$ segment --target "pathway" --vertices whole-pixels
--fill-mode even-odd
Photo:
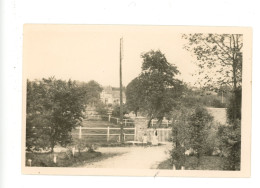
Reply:
[[[131,169],[156,169],[159,163],[169,158],[169,151],[172,145],[168,144],[164,144],[166,145],[147,147],[106,147],[100,148],[96,151],[99,151],[103,153],[103,154],[108,153],[115,153],[119,154],[115,156],[104,160],[86,164],[82,167],[91,168],[116,168]]]

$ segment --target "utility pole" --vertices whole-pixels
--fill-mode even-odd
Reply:
[[[123,128],[123,106],[122,91],[122,52],[123,38],[120,38],[120,72],[119,70],[120,74],[120,129],[121,127],[120,131],[121,129],[120,134],[120,139],[121,143],[124,143]]]

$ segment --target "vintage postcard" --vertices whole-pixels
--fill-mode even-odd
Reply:
[[[252,29],[244,27],[203,27],[181,26],[145,26],[123,25],[77,25],[25,24],[23,36],[23,94],[22,173],[26,174],[136,176],[171,176],[194,177],[250,177],[251,133],[251,81],[252,47]]]

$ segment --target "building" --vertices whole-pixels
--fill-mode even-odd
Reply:
[[[113,105],[120,104],[120,89],[118,88],[113,87],[109,86],[105,87],[104,86],[103,90],[100,95],[100,98],[103,103],[108,105],[109,104]],[[123,103],[125,103],[126,102],[126,98],[124,90],[123,91],[122,95],[123,99]]]

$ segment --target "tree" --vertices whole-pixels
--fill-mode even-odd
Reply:
[[[233,122],[233,126],[222,126],[218,128],[219,146],[218,146],[222,152],[223,157],[225,158],[224,165],[224,170],[240,170],[241,147],[241,128],[239,120],[236,121],[238,122]]]
[[[43,79],[40,81],[31,81],[27,80],[27,96],[26,129],[26,141],[27,149],[34,147],[50,147],[52,152],[56,144],[64,146],[71,142],[72,137],[70,133],[74,127],[78,125],[82,121],[83,115],[85,108],[85,100],[86,90],[70,80],[68,82],[54,79],[53,77],[48,79]]]
[[[196,34],[184,34],[183,38],[188,40],[188,44],[186,44],[184,48],[193,53],[197,58],[196,62],[200,69],[199,74],[204,75],[203,80],[206,80],[205,85],[210,86],[216,86],[220,87],[224,85],[228,85],[232,88],[234,101],[236,101],[240,94],[238,94],[240,90],[242,82],[242,64],[243,56],[242,52],[243,44],[243,35],[239,34],[206,34],[198,33]],[[232,122],[237,119],[241,119],[240,114],[233,110]],[[237,109],[241,108],[238,102],[234,102],[232,108]]]
[[[192,108],[186,107],[182,105],[183,106],[179,106],[172,111],[171,116],[172,117],[174,121],[172,121],[172,137],[173,147],[171,151],[171,156],[173,165],[175,165],[176,169],[181,169],[181,167],[185,165],[186,158],[185,154],[185,150],[190,149],[190,133],[191,135],[189,122],[188,120],[192,112]]]
[[[137,117],[138,114],[137,114],[140,108],[141,101],[142,99],[139,95],[139,91],[141,91],[142,87],[139,82],[138,77],[134,79],[127,85],[126,90],[126,104],[127,108],[129,111],[133,111]]]
[[[191,114],[190,118],[189,116],[190,134],[190,145],[193,150],[195,150],[196,154],[196,156],[198,159],[198,165],[199,165],[201,157],[205,152],[205,150],[204,150],[207,146],[207,140],[208,134],[209,124],[213,119],[213,117],[208,113],[206,109],[201,107],[197,107],[195,110],[195,112]]]
[[[135,101],[132,108],[134,110],[139,109],[147,114],[149,118],[148,128],[150,125],[150,123],[153,118],[157,118],[159,123],[160,123],[165,115],[171,111],[175,103],[175,100],[181,95],[183,86],[181,81],[174,78],[179,72],[176,66],[173,65],[168,62],[164,54],[161,53],[161,51],[154,51],[152,50],[148,52],[141,55],[143,59],[142,67],[142,71],[140,75],[130,83],[127,87],[127,104],[131,103],[131,101]]]
[[[100,85],[100,84],[93,80],[92,80],[87,83],[83,82],[80,83],[80,85],[85,91],[85,96],[86,104],[91,105],[95,105],[100,102],[100,94],[103,89],[102,88]]]

